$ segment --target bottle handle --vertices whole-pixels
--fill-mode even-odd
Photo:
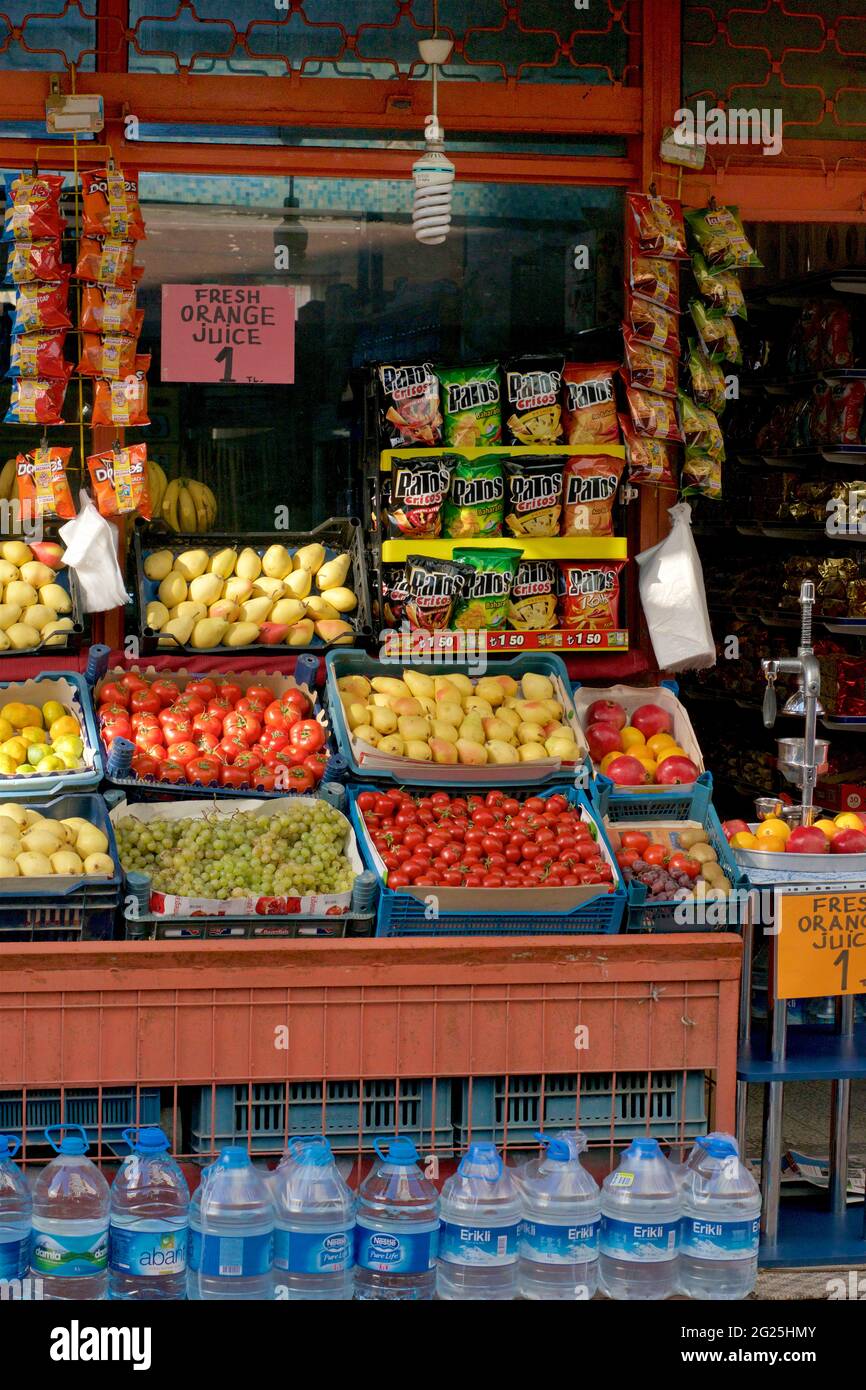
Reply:
[[[21,1147],[21,1140],[15,1136],[6,1136],[6,1154],[0,1154],[0,1157],[6,1157],[13,1158],[17,1154]]]
[[[485,1180],[494,1183],[499,1181],[504,1170],[504,1163],[502,1158],[498,1151],[494,1151],[494,1155],[497,1165],[497,1170],[494,1176],[480,1175]],[[458,1169],[458,1173],[462,1175],[463,1171],[463,1166],[468,1156],[468,1152],[461,1159]]]
[[[287,1147],[292,1156],[297,1159],[302,1143],[304,1146],[314,1143],[323,1143],[327,1141],[322,1133],[317,1135],[294,1136],[287,1138]]]
[[[56,1142],[51,1136],[53,1132],[77,1132],[85,1142],[88,1149],[89,1147],[89,1142],[86,1129],[82,1125],[60,1123],[46,1127],[44,1133],[46,1140],[57,1153],[60,1153],[61,1144]]]
[[[373,1147],[376,1154],[382,1162],[388,1162],[388,1154],[384,1152],[381,1146],[381,1139],[377,1137],[373,1141]]]

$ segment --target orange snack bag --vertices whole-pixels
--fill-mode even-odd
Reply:
[[[601,632],[615,630],[618,625],[620,590],[620,576],[626,561],[580,561],[566,560],[559,562],[559,619],[562,629],[589,632]]]
[[[151,519],[152,507],[147,482],[146,460],[147,453],[145,444],[136,444],[116,450],[109,450],[88,457],[87,463],[100,514],[106,517],[129,514],[135,512],[145,519]]]
[[[104,335],[84,333],[80,358],[77,369],[79,373],[83,375],[104,377],[113,380],[134,374],[136,369],[136,338],[113,334]]]
[[[584,364],[580,363],[566,363],[563,372],[563,412],[566,443],[581,444],[619,443],[619,435],[614,385],[614,377],[619,365],[614,363]]]
[[[136,289],[114,286],[85,284],[82,290],[81,313],[81,328],[84,332],[124,334],[136,338],[140,336],[144,315],[143,310],[136,309]]]
[[[607,536],[613,534],[612,511],[624,466],[624,459],[605,455],[579,455],[568,459],[563,470],[563,509],[561,535],[566,536]]]
[[[75,508],[66,472],[72,449],[48,446],[37,448],[30,452],[16,456],[16,476],[19,501],[30,518],[58,517],[71,520],[76,514]]]
[[[118,168],[109,167],[84,172],[81,177],[83,196],[83,222],[85,235],[93,237],[115,237],[131,241],[142,240],[146,235],[138,197],[138,176],[136,172],[126,173]]]
[[[136,356],[134,371],[122,378],[111,380],[100,378],[94,382],[94,400],[91,424],[118,427],[140,427],[149,425],[146,374],[150,364],[150,355]]]
[[[124,288],[133,288],[143,273],[143,267],[134,265],[135,244],[119,238],[107,237],[102,239],[83,237],[74,275],[81,280]]]

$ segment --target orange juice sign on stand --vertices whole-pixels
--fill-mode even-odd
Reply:
[[[781,999],[866,994],[866,891],[849,891],[841,888],[818,893],[776,893],[775,915],[778,928],[777,951],[777,997]]]

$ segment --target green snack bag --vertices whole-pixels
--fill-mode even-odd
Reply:
[[[716,206],[712,199],[710,205],[704,209],[685,210],[685,220],[692,239],[710,267],[716,270],[742,269],[751,267],[760,268],[762,264],[748,240],[736,206]]]
[[[502,534],[504,507],[504,483],[502,466],[497,458],[487,457],[473,460],[461,459],[452,472],[449,492],[442,509],[442,535],[447,538],[470,539],[474,537],[494,537]]]
[[[694,401],[681,389],[678,393],[678,413],[680,426],[685,442],[687,450],[705,455],[721,463],[725,457],[724,439],[715,413],[710,409]]]
[[[710,268],[702,254],[696,251],[692,254],[691,264],[699,292],[708,302],[709,307],[707,311],[710,316],[722,316],[727,315],[747,319],[746,301],[739,281],[735,273],[728,271],[718,271]]]
[[[520,550],[502,549],[492,550],[461,547],[453,550],[453,558],[456,563],[469,566],[474,570],[474,578],[467,583],[462,595],[455,603],[452,625],[456,630],[472,631],[493,630],[505,627],[513,585],[522,554]]]
[[[726,403],[724,374],[718,362],[704,353],[699,343],[694,338],[689,338],[689,348],[686,364],[689,373],[693,398],[698,404],[707,406],[718,415],[723,411]]]
[[[501,438],[501,391],[498,365],[494,363],[438,369],[443,417],[444,443],[451,447],[483,447],[497,444]]]
[[[700,339],[703,350],[708,357],[714,360],[726,360],[735,364],[742,363],[742,354],[733,320],[727,316],[719,316],[707,311],[706,307],[700,299],[694,298],[689,301],[689,309]]]

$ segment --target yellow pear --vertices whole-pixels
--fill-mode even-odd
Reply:
[[[238,557],[237,552],[230,548],[224,548],[210,558],[209,567],[210,571],[223,579],[228,579],[235,571],[235,567]]]
[[[62,617],[47,625],[42,631],[41,636],[44,643],[48,645],[63,645],[67,639],[65,634],[73,630],[74,625],[72,619],[68,617]],[[8,632],[2,632],[0,637],[9,641]],[[0,641],[0,649],[3,649],[3,645]]]
[[[203,603],[190,600],[185,600],[174,608],[171,612],[171,617],[184,619],[189,618],[194,623],[207,616],[207,608]]]
[[[21,566],[34,558],[33,552],[29,546],[20,541],[7,541],[0,546],[0,553],[3,559],[16,566]]]
[[[249,646],[257,641],[260,630],[259,624],[247,621],[243,621],[229,624],[222,639],[224,645],[234,647]]]
[[[253,584],[251,579],[235,575],[226,580],[222,596],[233,602],[240,604],[252,596]]]
[[[168,548],[150,553],[146,558],[144,564],[144,572],[146,577],[153,581],[161,581],[174,569],[174,556]]]
[[[0,604],[0,630],[5,631],[20,619],[23,610],[21,606],[17,604],[7,603]]]
[[[357,597],[353,591],[345,586],[325,589],[322,594],[322,599],[339,613],[345,613],[353,611],[357,606]]]
[[[194,627],[193,618],[187,618],[179,617],[171,619],[161,627],[158,646],[163,647],[172,647],[178,645],[185,646],[189,641]]]
[[[254,582],[252,594],[253,597],[266,596],[270,598],[272,602],[284,596],[286,591],[284,583],[279,579],[262,575]]]
[[[224,581],[218,575],[211,573],[203,573],[197,577],[193,578],[189,586],[189,597],[194,601],[202,603],[206,606],[214,602],[223,595]]]
[[[250,547],[245,547],[237,558],[236,573],[239,577],[255,581],[262,572],[262,561],[257,552]]]
[[[239,607],[244,621],[261,624],[268,619],[273,605],[271,599],[265,595],[260,595],[247,600]],[[297,616],[303,616],[303,605],[298,604],[299,611]],[[231,622],[235,618],[229,618]]]
[[[39,599],[36,588],[22,580],[10,582],[6,587],[5,599],[8,604],[16,604],[23,608],[35,605]]]
[[[306,599],[310,593],[312,581],[310,572],[302,567],[286,576],[282,582],[286,594],[298,599]]]
[[[261,569],[265,576],[280,580],[293,570],[293,560],[291,555],[284,545],[274,544],[267,549],[262,557],[261,564]]]
[[[315,633],[315,628],[312,619],[304,618],[290,628],[285,640],[285,644],[291,646],[309,646]]]
[[[403,670],[403,680],[414,697],[420,698],[424,697],[433,698],[435,694],[434,682],[431,677],[423,673],[411,670]]]
[[[305,569],[311,574],[315,575],[325,562],[326,554],[323,546],[318,543],[311,543],[295,552],[293,559],[294,570]]]
[[[158,595],[159,599],[170,609],[186,599],[188,595],[188,583],[179,571],[173,570],[162,580],[159,586]]]
[[[20,574],[21,579],[38,589],[53,582],[55,578],[55,572],[48,566],[38,561],[28,561],[21,567]]]
[[[169,621],[170,615],[169,609],[162,603],[157,600],[154,600],[147,604],[146,613],[146,626],[152,631],[159,631]]]
[[[316,583],[320,591],[343,585],[349,572],[351,561],[349,554],[345,553],[321,565],[316,574]]]
[[[277,623],[286,623],[293,625],[301,620],[305,614],[305,604],[297,598],[279,598],[270,609],[270,621]]]
[[[199,548],[186,551],[179,554],[175,557],[174,568],[184,575],[188,582],[204,574],[208,568],[210,557],[204,549]]]
[[[405,742],[399,734],[393,734],[381,738],[378,745],[379,751],[394,756],[406,756],[406,746]]]
[[[62,614],[70,612],[72,607],[72,603],[69,593],[59,583],[51,582],[40,586],[39,591],[40,602],[53,609],[55,613]]]
[[[7,628],[5,634],[14,649],[19,650],[25,650],[38,646],[41,640],[39,630],[27,623],[21,622],[13,624]],[[70,621],[70,629],[72,625]]]

